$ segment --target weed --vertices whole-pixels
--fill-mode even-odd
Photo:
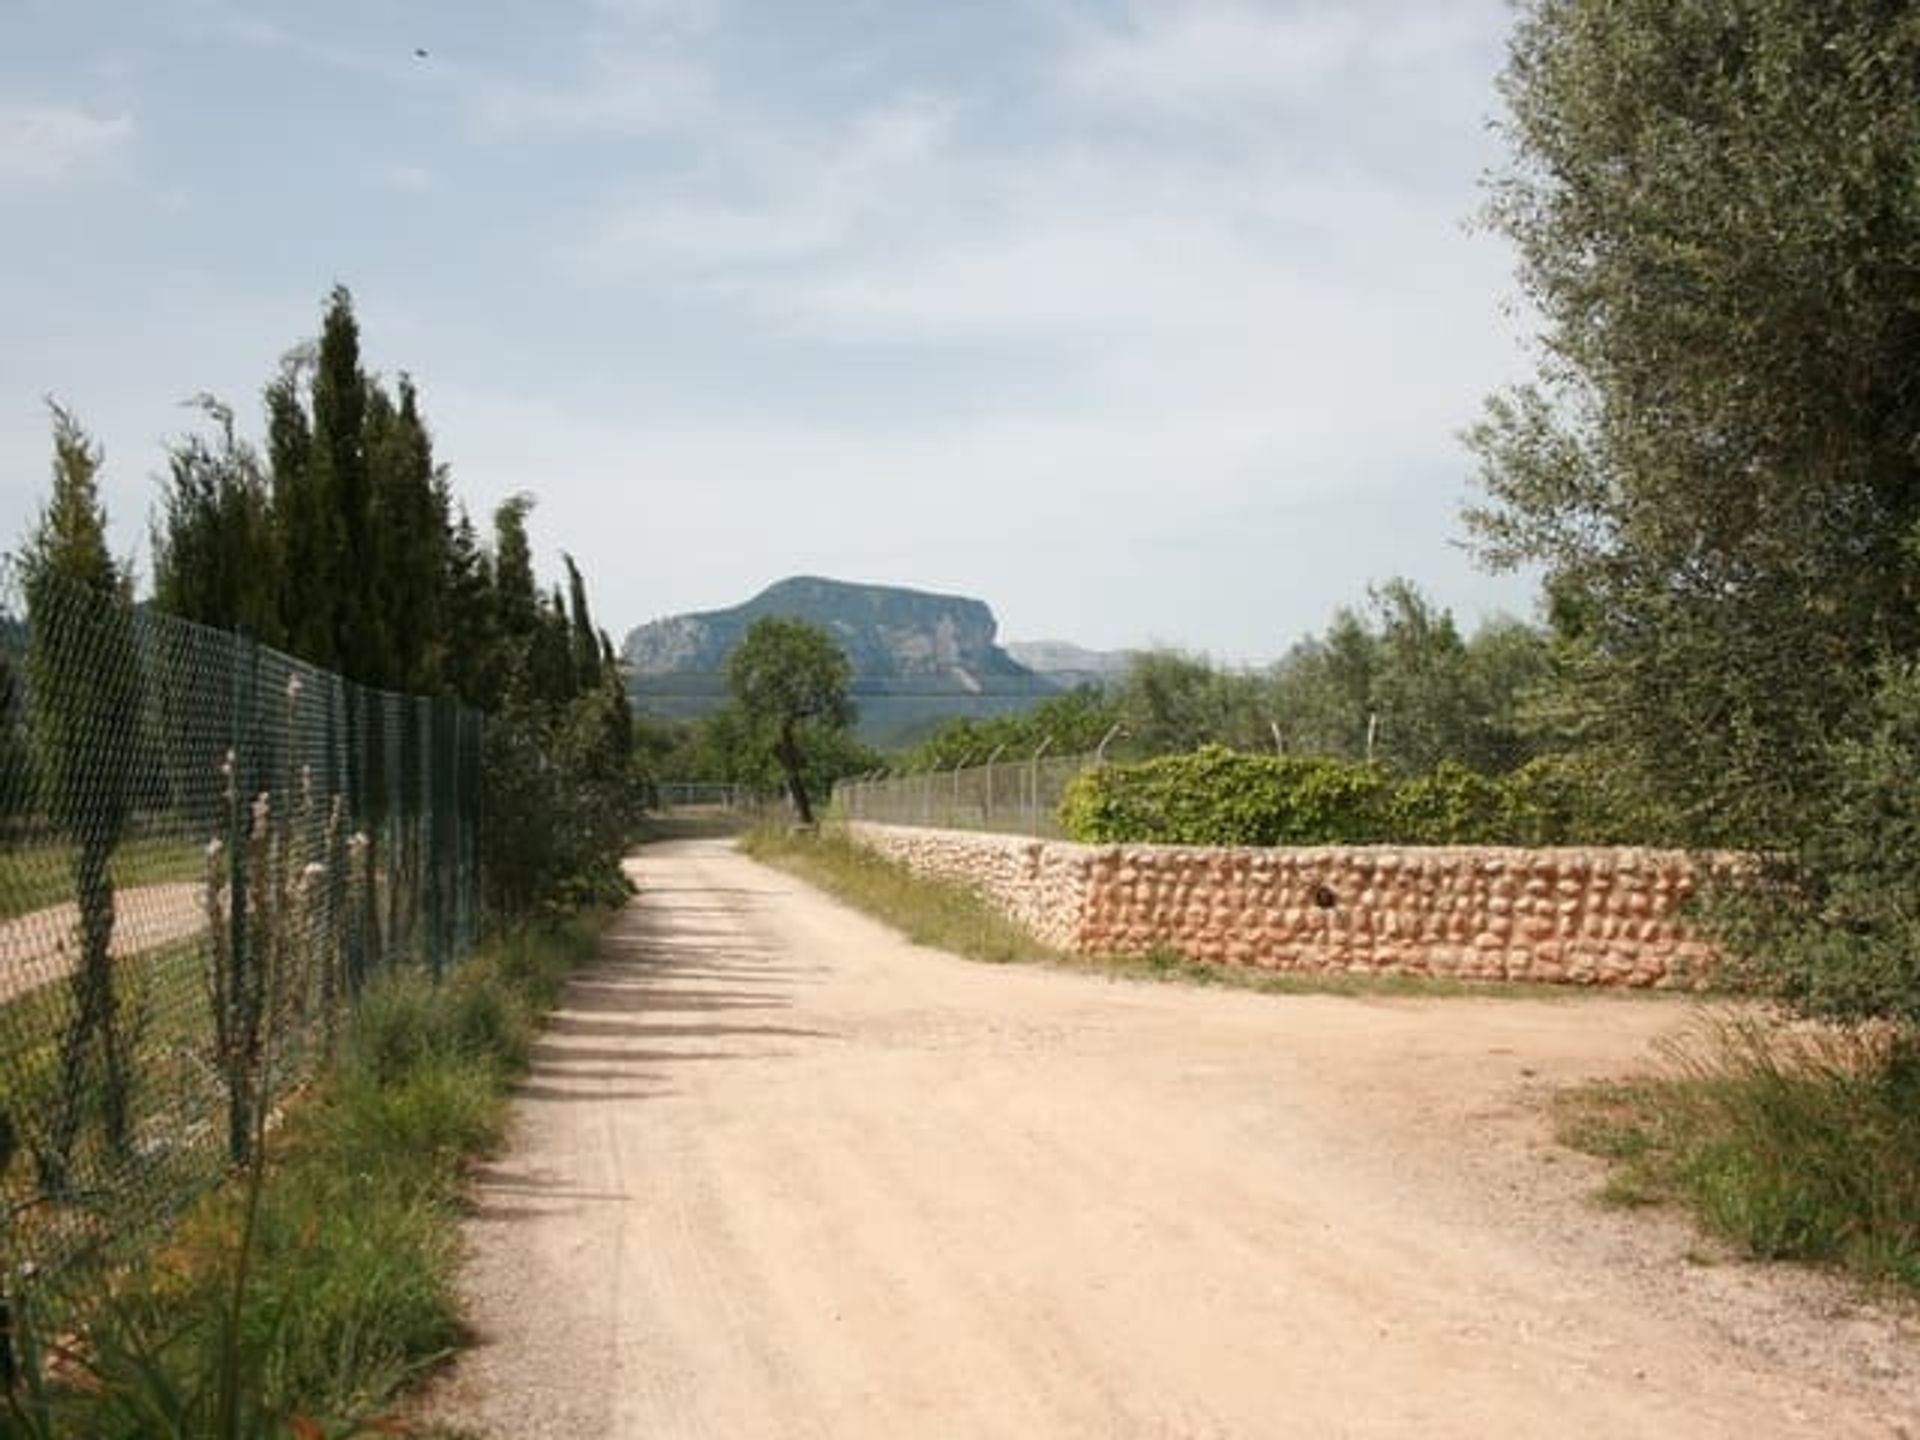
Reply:
[[[1561,1098],[1557,1128],[1564,1143],[1615,1162],[1604,1198],[1612,1203],[1672,1200],[1689,1206],[1708,1229],[1752,1257],[1836,1263],[1863,1276],[1920,1288],[1920,1068],[1910,1035],[1781,1024],[1745,1016],[1711,1023],[1670,1048],[1663,1077],[1629,1086],[1590,1086]]]

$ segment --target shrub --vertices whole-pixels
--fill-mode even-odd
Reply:
[[[1384,837],[1389,777],[1383,769],[1329,759],[1248,755],[1210,745],[1192,753],[1082,771],[1069,785],[1060,810],[1063,824],[1070,837],[1091,843],[1134,841],[1195,845],[1263,845],[1355,842]]]
[[[1426,774],[1402,778],[1377,765],[1331,758],[1238,753],[1214,745],[1191,753],[1097,767],[1072,779],[1059,811],[1066,834],[1085,843],[1151,843],[1200,845],[1467,844],[1540,845],[1647,842],[1662,832],[1659,817],[1619,800],[1588,767],[1569,756],[1543,756],[1505,775],[1490,776],[1449,761]]]

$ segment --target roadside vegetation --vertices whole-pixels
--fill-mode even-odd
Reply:
[[[536,577],[524,494],[499,506],[486,544],[455,499],[409,377],[390,387],[361,365],[358,321],[344,289],[329,296],[318,341],[297,348],[267,387],[264,447],[243,440],[227,407],[202,397],[211,430],[172,445],[155,533],[153,599],[136,605],[132,573],[110,554],[98,480],[104,457],[69,409],[53,406],[53,487],[0,589],[24,614],[0,614],[0,822],[15,841],[0,867],[0,909],[11,915],[70,900],[79,912],[60,979],[23,992],[0,1012],[0,1214],[9,1255],[53,1262],[0,1276],[0,1434],[34,1437],[245,1440],[393,1432],[381,1414],[401,1386],[459,1341],[452,1282],[464,1165],[499,1139],[510,1080],[524,1068],[537,1019],[629,888],[620,868],[633,813],[632,732],[623,678],[571,558],[559,587]],[[176,878],[206,882],[198,937],[123,959],[113,940],[139,886]],[[246,730],[226,728],[235,653],[285,669],[284,714],[249,712]],[[348,776],[293,765],[300,696],[323,681],[352,698],[312,724]],[[373,730],[360,702],[384,691],[413,719]],[[439,732],[443,719],[473,741],[455,751]],[[251,752],[278,743],[284,774]],[[478,819],[469,839],[455,833],[454,811]],[[295,829],[318,802],[334,819]]]
[[[1621,1206],[1679,1203],[1696,1212],[1705,1228],[1743,1256],[1837,1264],[1869,1279],[1920,1290],[1920,1064],[1910,1050],[1892,1053],[1888,1034],[1825,1028],[1789,1028],[1751,1016],[1706,1027],[1673,1052],[1662,1078],[1592,1085],[1562,1094],[1556,1102],[1557,1131],[1564,1144],[1613,1162],[1601,1200]]]
[[[743,834],[739,847],[752,858],[783,869],[898,930],[911,941],[989,963],[1059,960],[1063,958],[991,907],[967,886],[915,876],[904,866],[857,845],[831,824],[818,832],[795,832],[782,825],[764,824]]]
[[[193,1206],[161,1249],[85,1301],[79,1320],[52,1334],[20,1316],[21,1376],[9,1403],[7,1433],[28,1440],[262,1440],[405,1433],[390,1414],[396,1395],[461,1342],[454,1279],[466,1167],[502,1138],[510,1085],[526,1068],[536,1028],[570,969],[591,954],[606,911],[496,936],[439,986],[417,971],[396,971],[375,982],[344,1026],[335,1063],[312,1093],[296,1097],[249,1169]]]

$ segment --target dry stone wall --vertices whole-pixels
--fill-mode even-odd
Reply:
[[[1653,987],[1697,987],[1705,982],[1715,960],[1712,948],[1680,914],[1699,879],[1695,861],[1685,853],[1642,849],[1353,847],[1277,849],[1083,845],[983,833],[857,823],[849,827],[855,839],[921,873],[967,884],[1046,943],[1077,954],[1140,954],[1167,948],[1199,961],[1287,970]]]

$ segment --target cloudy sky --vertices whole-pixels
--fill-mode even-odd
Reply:
[[[191,422],[179,400],[209,389],[257,421],[259,389],[338,280],[354,289],[371,367],[413,373],[457,488],[479,514],[518,489],[536,492],[535,542],[580,558],[608,628],[733,601],[790,572],[909,584],[987,598],[1010,638],[1064,637],[1103,647],[1170,641],[1234,660],[1270,657],[1377,580],[1406,573],[1468,621],[1496,609],[1529,613],[1530,584],[1478,574],[1458,544],[1474,466],[1457,439],[1486,392],[1526,373],[1529,353],[1504,242],[1473,229],[1509,12],[1503,0],[594,0],[505,5],[491,0],[0,0],[0,542],[10,546],[45,492],[47,393],[72,405],[105,445],[116,542],[143,567],[165,441]]]

